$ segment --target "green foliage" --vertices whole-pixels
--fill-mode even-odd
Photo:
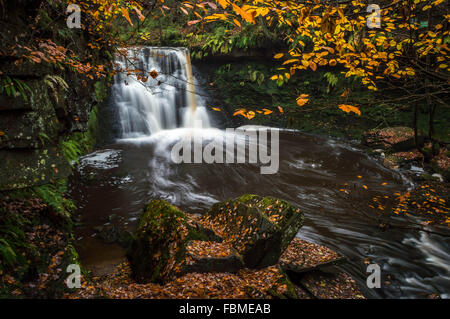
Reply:
[[[65,141],[61,141],[60,144],[60,148],[62,152],[63,155],[66,159],[70,165],[74,165],[74,163],[78,163],[78,157],[82,155],[83,154],[83,150],[82,146],[77,139],[73,139],[73,135],[72,137]]]
[[[234,48],[244,52],[252,49],[260,47],[264,39],[261,28],[257,26],[249,25],[245,25],[243,29],[237,32],[224,26],[219,26],[206,33],[200,34],[195,34],[191,33],[186,36],[185,44],[190,48],[192,57],[200,59],[209,55],[222,54],[229,54]]]
[[[6,93],[7,96],[17,97],[20,96],[27,102],[32,93],[31,88],[23,81],[19,79],[13,78],[9,78],[11,77],[7,76],[4,78],[0,79],[0,94]]]
[[[98,110],[97,106],[92,109],[89,117],[88,128],[88,132],[74,132],[64,140],[60,141],[59,145],[63,155],[71,166],[78,163],[78,158],[84,154],[88,153],[90,151],[94,148],[96,142],[96,138],[98,134]]]
[[[329,93],[332,88],[336,87],[336,84],[337,86],[339,80],[337,76],[330,72],[327,72],[322,76],[327,80],[328,84],[327,93]]]
[[[36,187],[33,188],[33,192],[47,204],[52,207],[57,211],[69,217],[71,213],[75,211],[76,207],[73,201],[65,197],[65,195],[67,192],[67,179],[61,179],[51,184],[48,184]]]
[[[25,241],[26,241],[25,232],[21,229],[24,227],[25,221],[24,217],[19,215],[9,215],[8,212],[1,212],[0,223],[0,273],[12,269],[17,264],[25,264],[26,261],[23,255],[18,252],[20,248],[29,248]]]

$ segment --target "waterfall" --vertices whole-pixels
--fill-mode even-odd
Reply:
[[[138,47],[122,50],[123,54],[117,56],[116,65],[119,71],[115,76],[112,94],[113,103],[117,112],[122,138],[133,138],[151,135],[162,130],[180,127],[210,127],[210,121],[205,106],[205,99],[196,93],[196,81],[193,75],[189,50],[185,48]]]

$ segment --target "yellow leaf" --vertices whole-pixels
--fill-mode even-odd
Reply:
[[[274,56],[275,59],[279,59],[283,57],[285,55],[283,53],[279,53],[275,55]]]
[[[264,115],[267,115],[272,113],[274,112],[268,109],[264,108],[263,111],[264,111]]]
[[[219,108],[213,107],[211,108],[215,111],[219,111],[217,112],[223,111]]]
[[[222,7],[224,10],[228,5],[228,4],[226,0],[218,0],[219,3]]]
[[[247,117],[250,121],[250,119],[254,118],[255,114],[255,112],[254,111],[250,111],[247,113]]]
[[[236,19],[234,19],[233,22],[239,27],[241,27],[241,23]]]
[[[284,111],[282,107],[281,106],[277,106],[278,109],[280,113],[284,113]]]

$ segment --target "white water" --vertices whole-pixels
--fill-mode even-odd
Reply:
[[[119,55],[117,62],[118,69],[122,71],[116,75],[113,88],[113,100],[116,105],[122,138],[137,138],[150,135],[166,129],[173,129],[179,127],[201,127],[206,128],[210,127],[210,121],[205,106],[205,101],[203,97],[196,94],[195,89],[196,80],[192,73],[192,68],[188,50],[184,48],[167,48],[145,47],[143,48],[132,48],[123,51],[126,55]],[[137,79],[138,75],[148,77],[148,81],[141,81]],[[153,71],[157,71],[158,75],[155,79],[149,74]],[[132,70],[144,70],[136,72]]]

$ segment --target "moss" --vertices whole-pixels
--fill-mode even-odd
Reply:
[[[59,298],[64,293],[69,291],[65,283],[65,270],[69,264],[79,264],[78,255],[72,244],[74,239],[72,233],[73,224],[70,215],[73,207],[65,203],[64,191],[65,181],[58,181],[57,185],[53,184],[6,193],[0,193],[0,248],[0,275],[8,275],[9,281],[0,281],[0,297],[18,297]],[[6,246],[8,248],[9,256],[2,253]],[[7,209],[8,203],[12,203],[12,209]],[[41,202],[35,199],[41,197]]]
[[[296,290],[294,285],[289,278],[285,272],[280,269],[279,270],[283,276],[277,281],[277,285],[276,286],[269,289],[268,292],[272,296],[277,299],[299,299],[299,297]],[[281,287],[279,286],[283,286],[286,288],[279,292],[277,291],[277,287]]]

